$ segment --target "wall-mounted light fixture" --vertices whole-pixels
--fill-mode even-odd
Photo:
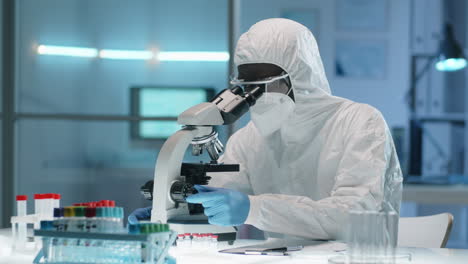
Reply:
[[[39,45],[37,49],[38,54],[45,55],[65,56],[78,57],[96,57],[98,54],[98,50],[93,48],[74,47],[64,46]]]
[[[440,43],[439,54],[437,58],[437,62],[435,66],[437,70],[442,71],[456,71],[465,68],[467,65],[466,57],[464,56],[463,51],[459,44],[456,40],[453,33],[453,27],[449,24],[445,24],[444,37]]]
[[[39,45],[37,49],[37,53],[43,55],[69,56],[76,57],[97,57],[103,59],[126,60],[151,60],[155,59],[162,62],[174,61],[199,62],[228,62],[230,57],[228,52],[187,52],[183,51],[179,52],[178,51],[172,52],[154,52],[147,50],[127,50],[105,49],[100,50],[92,48],[61,46],[43,45]]]
[[[153,58],[154,58],[154,56],[153,52],[144,50],[118,50],[108,49],[104,49],[99,51],[99,57],[105,59],[112,59],[133,60],[149,60]]]

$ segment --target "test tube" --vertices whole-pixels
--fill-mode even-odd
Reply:
[[[189,248],[192,246],[192,238],[190,233],[186,233],[184,234],[185,236],[185,246]]]
[[[56,208],[60,208],[60,203],[61,195],[59,194],[53,194],[54,198],[54,202],[53,207]]]
[[[103,225],[104,211],[103,207],[96,207],[96,228],[97,232],[103,232],[104,230]]]
[[[17,206],[17,216],[21,217],[22,216],[26,216],[27,212],[27,196],[25,195],[18,195],[16,196]],[[17,245],[20,247],[24,247],[26,242],[27,234],[27,228],[26,223],[22,222],[18,223]]]
[[[86,218],[85,231],[88,232],[96,232],[96,208],[94,207],[88,207],[86,208],[85,209],[85,214]]]
[[[48,194],[43,194],[43,210],[44,219],[49,220],[53,219],[54,198],[55,196],[55,195],[51,193],[46,193]]]
[[[177,238],[176,244],[178,248],[184,248],[186,244],[185,243],[185,235],[183,234],[179,234],[178,233]]]
[[[34,211],[37,216],[38,216],[39,220],[39,221],[38,221],[34,223],[34,227],[35,229],[39,229],[40,227],[40,219],[41,221],[42,220],[42,216],[43,208],[42,210],[43,204],[43,194],[34,194],[34,202],[35,206]]]
[[[73,223],[75,219],[75,216],[74,207],[70,206],[64,208],[64,230],[67,231],[76,231],[74,228]]]
[[[103,218],[104,222],[103,220],[104,231],[108,233],[113,231],[113,222],[114,220],[112,216],[112,211],[111,207],[103,207],[104,219]]]
[[[17,215],[20,216],[25,216],[27,213],[27,195],[18,195],[16,196],[17,204]]]
[[[78,206],[80,207],[75,207],[74,210],[76,219],[75,226],[76,229],[75,230],[79,232],[83,232],[86,231],[86,226],[85,207]]]
[[[218,243],[218,235],[213,235],[212,233],[211,238],[211,242],[210,246],[214,249],[217,249]]]
[[[64,231],[64,227],[63,220],[64,212],[63,208],[54,208],[54,226],[56,231]]]
[[[200,247],[200,235],[197,233],[193,233],[192,236],[192,244],[191,242],[192,247],[196,248]]]

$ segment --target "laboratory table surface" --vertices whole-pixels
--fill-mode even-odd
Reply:
[[[171,248],[171,255],[177,259],[177,263],[191,263],[189,264],[200,263],[206,264],[213,263],[253,263],[257,264],[268,263],[278,264],[283,263],[328,263],[328,258],[344,252],[336,252],[338,243],[331,242],[320,246],[307,246],[300,251],[295,252],[288,256],[267,256],[245,255],[239,255],[220,253],[213,249],[205,249],[195,248],[185,249]],[[440,263],[461,264],[468,264],[468,250],[464,249],[416,248],[398,248],[399,254],[411,254],[411,261],[403,263],[426,264]],[[28,254],[24,253],[20,254],[11,252],[11,229],[0,229],[0,264],[15,264],[32,263],[35,256],[34,251]],[[238,240],[232,247],[236,247],[255,244],[259,244],[259,240]],[[220,244],[219,247],[227,248],[227,244]]]

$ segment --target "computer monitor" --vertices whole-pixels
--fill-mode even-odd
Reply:
[[[181,125],[177,123],[177,119],[178,115],[187,109],[197,104],[209,101],[214,95],[214,89],[202,87],[182,87],[160,86],[155,85],[153,86],[143,86],[131,87],[131,112],[132,116],[147,117],[160,117],[169,118],[169,120],[150,120],[132,121],[130,126],[132,139],[166,139],[180,129]]]

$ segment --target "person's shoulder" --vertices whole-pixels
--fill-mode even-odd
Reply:
[[[228,147],[229,145],[233,146],[233,145],[237,146],[234,148],[238,149],[242,148],[242,146],[251,144],[252,141],[255,141],[255,139],[258,133],[254,127],[253,126],[251,121],[249,121],[245,126],[239,129],[232,134],[229,138],[227,143]]]
[[[251,121],[249,121],[245,126],[239,129],[235,132],[233,134],[230,138],[229,140],[234,140],[243,139],[244,142],[250,140],[258,134],[258,133],[253,125]]]
[[[355,102],[353,101],[349,101],[344,105],[345,111],[349,114],[354,115],[358,114],[363,115],[369,115],[367,116],[375,115],[382,116],[381,112],[376,108],[375,107],[368,104]]]
[[[341,120],[343,127],[347,128],[351,130],[372,129],[386,129],[386,123],[384,118],[381,112],[376,108],[368,104],[360,103],[349,101],[343,108],[341,112]]]
[[[250,121],[248,124],[243,127],[239,129],[230,136],[226,144],[226,149],[225,153],[229,153],[239,158],[243,156],[248,152],[252,150],[252,147],[257,145],[259,141],[257,137],[258,137],[258,133]]]

